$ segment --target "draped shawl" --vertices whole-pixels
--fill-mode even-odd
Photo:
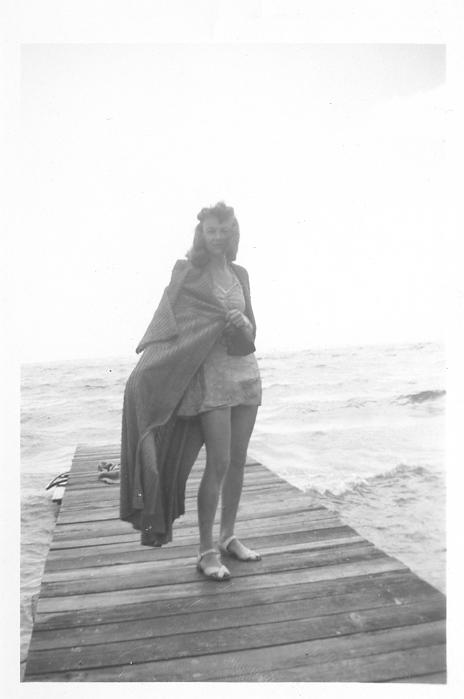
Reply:
[[[152,545],[161,545],[172,540],[172,522],[184,513],[186,480],[204,442],[199,416],[188,418],[177,416],[177,409],[188,385],[225,328],[225,309],[215,297],[210,276],[204,269],[195,267],[188,260],[178,260],[174,266],[170,283],[164,292],[159,305],[136,351],[143,354],[129,377],[125,389],[122,422],[121,457],[120,519],[132,523]],[[246,303],[245,313],[256,329],[251,303],[248,276],[243,266],[231,265],[242,286]],[[151,432],[154,436],[155,456],[151,462],[141,458],[141,444]]]

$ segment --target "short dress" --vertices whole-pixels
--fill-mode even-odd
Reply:
[[[244,356],[233,356],[229,354],[221,336],[213,346],[203,363],[190,382],[178,408],[178,417],[190,417],[213,409],[229,407],[240,405],[261,405],[262,392],[261,381],[257,360],[254,353]],[[239,281],[236,277],[230,288],[226,290],[213,283],[214,293],[227,310],[236,309],[245,312],[245,300],[242,287]]]

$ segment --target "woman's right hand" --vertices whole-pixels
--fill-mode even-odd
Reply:
[[[232,309],[227,312],[226,317],[226,324],[225,331],[231,331],[233,327],[238,328],[242,330],[251,338],[253,333],[253,328],[252,324],[246,316],[242,312],[237,309]]]

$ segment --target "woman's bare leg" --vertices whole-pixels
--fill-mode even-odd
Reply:
[[[231,428],[231,408],[223,408],[209,411],[200,415],[206,447],[206,464],[198,492],[197,502],[200,539],[200,552],[213,548],[213,536],[212,531],[222,482],[230,462]]]
[[[234,534],[235,523],[242,490],[244,471],[249,441],[254,427],[257,413],[257,406],[247,406],[243,405],[231,408],[231,437],[230,464],[222,485],[222,502],[220,536],[220,541],[223,541]],[[247,558],[248,556],[246,547],[241,546],[240,542],[234,540],[229,547],[240,557]]]

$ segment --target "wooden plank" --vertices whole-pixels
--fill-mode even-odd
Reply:
[[[72,482],[84,481],[86,477],[91,482],[98,473],[98,466],[101,461],[115,462],[119,462],[119,456],[112,458],[111,455],[103,458],[96,458],[73,460],[71,473],[70,477]],[[245,469],[245,479],[251,477],[256,478],[261,476],[267,479],[278,479],[285,483],[288,482],[276,473],[271,471],[258,462],[247,462]],[[197,462],[191,470],[188,483],[190,484],[201,479],[205,464],[205,459],[198,458]]]
[[[240,513],[243,519],[245,514],[252,511],[259,506],[262,508],[267,507],[271,512],[274,505],[285,504],[291,495],[292,502],[299,502],[293,496],[293,490],[282,488],[267,489],[251,489],[243,496],[240,506]],[[113,501],[110,505],[101,504],[96,508],[74,508],[61,515],[57,519],[57,525],[80,523],[81,522],[93,522],[101,520],[119,520],[119,512]],[[188,497],[185,502],[186,513],[192,517],[196,517],[196,495],[189,500]],[[322,508],[317,509],[313,507],[307,510],[322,512]]]
[[[79,549],[55,550],[50,551],[45,568],[45,574],[54,571],[62,571],[76,569],[82,569],[95,566],[110,566],[122,563],[131,563],[147,561],[153,559],[153,552],[149,547],[137,546],[132,542],[128,544],[105,545]],[[300,527],[292,530],[263,532],[260,536],[246,537],[246,544],[252,548],[261,551],[273,545],[304,542],[315,547],[331,546],[332,542],[342,539],[362,539],[351,528],[342,526],[308,532]],[[178,557],[190,557],[196,553],[198,548],[197,536],[191,542],[183,545],[166,546],[163,551],[163,559]]]
[[[73,579],[62,582],[43,582],[41,592],[43,598],[87,593],[110,592],[123,589],[128,590],[165,585],[174,579],[177,584],[192,582],[204,578],[196,569],[195,558],[167,560],[167,565],[162,565],[162,561],[154,559],[152,562],[120,565],[116,571],[109,570],[106,576],[96,575],[92,577],[88,575],[78,580]],[[285,551],[284,547],[275,554],[271,553],[266,554],[261,561],[248,562],[246,566],[240,562],[228,559],[227,566],[235,578],[249,575],[258,576],[281,571],[291,571],[316,567],[327,567],[352,561],[367,561],[373,558],[389,558],[371,544],[364,542],[360,544],[347,545],[320,551]]]
[[[321,520],[317,520],[308,523],[305,511],[297,511],[296,513],[292,512],[276,517],[264,517],[253,521],[253,532],[266,531],[284,531],[286,527],[289,531],[306,526],[308,532],[334,528],[341,525],[339,518],[332,518]],[[50,550],[55,551],[88,548],[109,545],[120,545],[126,543],[137,544],[140,550],[140,533],[128,526],[128,531],[124,533],[90,536],[86,533],[82,535],[75,534],[71,537],[62,537],[57,541],[51,541]],[[198,542],[198,526],[193,524],[183,526],[179,520],[174,528],[174,539],[166,548],[178,545]],[[236,530],[238,534],[245,530],[244,522],[238,522]],[[246,531],[249,535],[250,530],[247,526]]]
[[[247,604],[244,595],[235,595],[235,601],[229,596],[230,605],[212,610],[209,604],[200,609],[190,601],[190,608],[182,613],[173,614],[171,607],[164,615],[151,616],[149,609],[145,609],[145,614],[137,618],[123,621],[96,624],[61,629],[41,630],[36,624],[34,650],[40,650],[157,637],[182,633],[217,630],[239,626],[243,627],[263,623],[272,623],[345,612],[356,612],[360,610],[369,610],[390,605],[402,606],[430,599],[430,592],[427,586],[406,585],[393,586],[395,592],[394,599],[374,588],[361,594],[357,591],[349,593],[320,598],[314,604],[314,597],[305,597],[306,586],[299,586],[298,596],[291,600],[263,602],[263,597],[254,604]],[[203,602],[209,603],[207,599],[202,598]],[[283,592],[288,593],[288,589],[284,588]]]
[[[251,507],[246,511],[240,510],[237,519],[238,525],[244,521],[249,522],[266,517],[274,517],[291,514],[304,513],[307,519],[315,521],[334,519],[334,515],[328,511],[320,510],[310,510],[305,504],[304,500],[298,501],[293,500],[291,504],[277,503],[272,508],[272,503],[263,505],[257,504],[255,508]],[[115,517],[107,520],[64,524],[57,523],[54,536],[56,540],[79,538],[83,534],[101,537],[109,534],[126,533],[129,525]],[[197,518],[196,514],[187,512],[178,523],[178,529],[196,524]],[[219,513],[215,519],[215,523],[219,524]]]
[[[119,519],[119,508],[114,496],[111,500],[99,499],[92,507],[93,499],[87,498],[82,503],[82,507],[77,503],[66,507],[66,514],[57,518],[57,525],[91,522],[108,519]],[[243,518],[254,505],[268,505],[271,509],[273,504],[285,502],[285,491],[274,491],[268,490],[255,494],[251,491],[244,496],[241,505],[240,512]],[[185,500],[185,509],[187,514],[191,519],[195,519],[197,511],[197,494],[193,498]],[[335,516],[336,512],[323,508],[308,505],[305,509],[309,512],[328,512]],[[288,504],[302,502],[295,499],[290,490],[287,499]]]
[[[76,493],[68,493],[65,510],[68,517],[75,513],[80,514],[93,509],[92,502],[97,510],[118,508],[117,499],[119,495],[119,483],[106,484],[98,481],[98,485],[86,491],[80,490]],[[257,483],[248,487],[242,496],[241,504],[245,505],[249,501],[271,501],[275,498],[280,501],[285,497],[292,498],[303,495],[302,491],[297,494],[291,486],[282,486],[278,484],[271,484],[261,485]],[[197,491],[192,491],[186,493],[185,504],[187,510],[196,509]],[[309,498],[304,496],[306,502],[310,505]],[[116,497],[111,491],[117,491]],[[315,509],[314,505],[311,509]]]
[[[99,473],[96,466],[88,471],[82,472],[77,475],[71,473],[67,488],[67,495],[68,499],[74,496],[78,497],[81,490],[84,494],[95,490],[96,488],[103,492],[110,489],[112,485],[101,483],[98,479]],[[288,482],[281,478],[264,471],[257,472],[255,471],[251,473],[245,472],[244,481],[246,488],[261,485],[265,486],[270,485],[276,485],[289,486]],[[189,477],[187,484],[187,493],[194,493],[197,489],[201,480],[201,473],[197,476],[193,475]],[[289,487],[295,490],[294,486]]]
[[[204,656],[134,664],[127,663],[118,667],[100,668],[81,668],[80,670],[32,675],[31,679],[37,681],[162,681],[204,681],[222,680],[227,676],[229,681],[238,681],[247,673],[253,673],[259,668],[262,672],[304,665],[313,667],[321,663],[327,663],[346,658],[361,657],[368,657],[376,652],[382,652],[441,644],[444,640],[443,622],[432,622],[417,625],[370,632],[362,632],[349,635],[282,645],[224,653],[214,653]],[[330,681],[337,681],[337,676],[333,674]]]
[[[301,491],[295,491],[290,485],[282,486],[278,484],[268,484],[264,486],[257,484],[246,488],[242,495],[241,505],[244,509],[254,501],[271,501],[281,502],[287,500],[304,501],[309,509],[327,509],[322,507],[318,504],[314,504],[314,499],[308,496]],[[118,506],[119,488],[117,484],[106,484],[99,482],[95,487],[86,491],[82,490],[77,491],[80,495],[76,497],[76,491],[69,496],[67,501],[65,511],[68,505],[84,504],[89,505],[91,501],[101,502],[103,507],[110,509]],[[197,493],[194,491],[187,494],[185,501],[186,511],[196,511],[196,501]]]
[[[78,506],[81,504],[88,504],[88,498],[98,500],[105,499],[109,502],[112,497],[112,491],[118,490],[119,486],[118,481],[106,483],[100,480],[95,477],[95,481],[90,484],[83,485],[72,483],[67,483],[66,502],[67,506],[71,506],[74,502]],[[249,493],[255,492],[264,494],[268,491],[275,491],[279,493],[287,492],[297,496],[305,493],[301,490],[295,490],[291,485],[272,480],[260,478],[246,484],[246,489],[243,493],[244,497]],[[194,487],[188,487],[186,490],[186,501],[194,500],[195,499],[199,485]],[[305,495],[306,499],[310,499],[309,495]]]
[[[174,570],[175,566],[184,568],[187,563],[191,564],[192,558],[196,559],[197,548],[191,545],[182,550],[178,547],[170,549],[159,554],[159,550],[153,549],[147,549],[144,560],[125,560],[116,565],[81,566],[68,569],[52,571],[45,571],[42,580],[47,583],[73,581],[81,579],[92,579],[118,577],[133,573],[135,564],[139,573],[149,572],[155,569],[159,570],[164,567]],[[303,551],[329,550],[337,548],[346,547],[362,544],[366,546],[365,540],[358,535],[316,542],[299,541],[289,535],[288,540],[280,545],[273,545],[267,541],[260,549],[261,553],[267,560],[270,555],[295,553]],[[223,558],[226,563],[234,563],[224,553]],[[348,554],[351,550],[346,548]]]
[[[123,589],[110,592],[87,593],[54,597],[40,596],[37,606],[37,612],[54,612],[84,609],[97,609],[108,606],[194,595],[204,593],[206,587],[208,595],[215,595],[227,592],[231,589],[252,589],[258,586],[265,587],[292,584],[296,579],[294,570],[286,570],[276,573],[259,576],[242,576],[218,585],[202,578],[188,583],[182,583],[172,580],[167,584],[127,590]],[[372,559],[299,570],[297,579],[301,582],[315,582],[323,580],[334,580],[338,578],[373,574],[381,572],[407,570],[406,566],[388,557],[377,557]]]
[[[216,628],[212,631],[197,631],[187,634],[181,633],[164,636],[161,644],[156,637],[105,643],[74,647],[71,653],[68,648],[30,652],[28,662],[29,672],[36,673],[78,669],[82,666],[90,668],[116,666],[129,662],[136,663],[187,657],[219,652],[226,653],[246,648],[266,647],[325,638],[337,635],[345,635],[362,631],[385,629],[440,620],[443,613],[442,600],[433,598],[424,602],[414,603],[403,607],[395,605],[373,610],[360,610],[355,613],[345,613],[281,622],[258,624],[243,627],[222,629],[219,634]],[[432,672],[443,670],[444,664],[427,667]]]
[[[407,683],[430,684],[447,684],[447,674],[444,670],[443,672],[433,673],[427,673],[420,675],[408,676],[400,678],[391,679],[390,682],[397,683]]]
[[[117,507],[115,495],[113,491],[119,490],[119,482],[105,483],[97,479],[95,474],[95,480],[89,484],[87,476],[83,482],[87,484],[86,486],[77,486],[73,481],[66,486],[66,511],[82,507],[93,507],[92,502],[97,507],[101,502],[104,507],[109,507],[111,503]],[[249,493],[256,492],[255,493],[273,491],[280,493],[286,492],[294,494],[302,491],[297,491],[291,486],[283,481],[261,477],[257,478],[246,480],[243,496],[247,497]],[[187,502],[196,498],[199,484],[194,487],[189,485],[186,490],[186,498]]]
[[[401,677],[408,677],[411,673],[411,667],[415,672],[431,670],[435,672],[443,671],[446,665],[446,659],[443,645],[429,646],[385,653],[373,654],[366,657],[353,658],[323,663],[311,667],[303,666],[281,670],[273,670],[265,673],[259,672],[239,677],[241,681],[250,682],[254,681],[265,682],[285,681],[289,682],[322,682],[333,681],[334,676],[337,682],[386,682]],[[224,682],[229,679],[224,676]]]
[[[224,594],[210,594],[210,586],[197,587],[196,594],[144,601],[140,603],[119,604],[114,606],[101,606],[96,610],[79,609],[69,612],[49,613],[39,612],[36,616],[34,629],[41,630],[67,628],[132,620],[188,613],[193,609],[198,612],[224,609],[300,599],[312,599],[319,607],[322,598],[341,597],[355,593],[361,596],[373,597],[399,603],[406,600],[406,595],[421,594],[425,590],[430,594],[434,589],[407,570],[382,572],[366,576],[356,576],[329,580],[306,582],[291,582],[281,585],[244,587],[240,585],[227,586],[225,591],[222,585],[217,587],[218,593]]]
[[[245,523],[239,523],[236,528],[238,535],[249,543],[254,540],[258,546],[267,541],[285,540],[285,534],[294,535],[307,533],[307,541],[315,541],[342,536],[358,535],[354,529],[344,524],[337,518],[308,520],[304,513],[298,513],[283,517],[273,517],[261,518],[253,523],[253,530],[249,529]],[[103,537],[100,541],[94,537],[90,538],[73,538],[68,540],[64,538],[57,542],[52,544],[50,548],[50,560],[62,560],[82,555],[93,556],[112,552],[142,553],[151,555],[152,548],[140,545],[140,532],[130,527],[128,535],[115,534]],[[173,549],[197,545],[199,540],[198,531],[198,526],[193,524],[181,527],[179,521],[174,528],[174,535],[173,540],[162,548],[166,555]]]
[[[289,497],[288,494],[282,493],[281,495],[246,498],[240,503],[239,514],[242,519],[251,519],[254,511],[257,513],[285,513],[292,510],[298,509],[304,511],[319,517],[326,516],[335,516],[327,508],[312,506],[305,494],[299,494]],[[186,503],[186,512],[182,519],[196,522],[197,513],[195,504],[188,508],[189,503]],[[60,525],[67,529],[72,530],[72,525],[76,522],[72,522],[68,525],[64,525],[64,521],[65,515],[62,515],[57,522],[59,532],[61,528]],[[120,516],[115,506],[109,514],[108,520],[117,520]],[[87,523],[85,519],[81,519],[82,522]],[[120,523],[127,527],[124,521]],[[98,517],[98,511],[94,515]],[[92,520],[88,523],[91,524]]]

